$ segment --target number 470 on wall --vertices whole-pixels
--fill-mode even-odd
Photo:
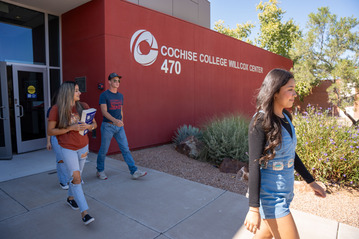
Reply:
[[[172,74],[173,73],[173,69],[176,74],[180,74],[181,72],[181,63],[179,61],[169,60],[165,59],[161,67],[161,71],[162,70],[166,73]]]

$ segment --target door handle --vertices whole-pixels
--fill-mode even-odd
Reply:
[[[1,106],[0,109],[1,109],[0,112],[0,119],[5,120],[7,119],[5,118],[4,115],[3,109],[5,109],[5,106]]]
[[[23,106],[21,105],[16,105],[16,107],[19,107],[20,113],[19,117],[18,115],[19,118],[23,117],[24,113]]]

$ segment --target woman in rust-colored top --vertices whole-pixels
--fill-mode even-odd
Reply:
[[[87,135],[81,135],[78,131],[89,130],[94,130],[97,126],[95,119],[92,124],[88,124],[79,121],[83,109],[87,109],[90,107],[85,103],[80,103],[80,95],[79,86],[74,82],[69,81],[62,84],[59,90],[56,103],[52,108],[49,114],[48,123],[48,135],[51,136],[56,135],[60,148],[60,153],[70,176],[67,203],[72,209],[76,210],[80,209],[83,222],[86,225],[94,221],[94,218],[87,213],[88,207],[82,188],[81,181],[81,175],[88,153],[88,146],[89,140]]]

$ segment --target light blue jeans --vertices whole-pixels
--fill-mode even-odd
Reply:
[[[103,122],[101,125],[101,144],[98,155],[97,160],[97,170],[100,172],[104,171],[105,165],[105,158],[109,147],[113,136],[117,142],[120,149],[125,162],[126,162],[130,171],[131,175],[138,170],[136,166],[128,146],[128,143],[124,128],[125,127],[119,127],[109,123]]]
[[[60,163],[58,162],[62,160],[61,153],[61,149],[57,139],[56,136],[51,136],[50,139],[51,145],[56,157],[56,162],[57,174],[59,182],[63,185],[67,185],[69,180],[69,175],[67,171],[65,163]]]
[[[72,150],[64,148],[60,146],[61,150],[62,158],[65,163],[69,175],[72,175],[69,179],[69,186],[68,195],[69,197],[73,196],[75,200],[79,207],[81,213],[82,212],[88,209],[88,205],[85,198],[82,187],[82,184],[72,184],[73,178],[72,176],[74,171],[79,171],[81,176],[84,166],[85,162],[88,156],[87,157],[88,149],[88,145],[86,145],[86,146],[78,150]],[[87,156],[81,156],[85,154]]]

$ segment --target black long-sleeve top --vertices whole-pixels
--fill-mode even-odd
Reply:
[[[249,130],[249,207],[259,207],[260,205],[259,201],[260,187],[261,180],[259,160],[262,156],[265,147],[266,141],[265,133],[262,127],[263,117],[262,119],[263,113],[259,113],[261,114],[258,118],[255,126],[253,129],[254,119],[256,117],[253,117],[250,123]],[[294,168],[302,177],[308,184],[314,181],[314,179],[304,165],[299,156],[295,152]],[[289,132],[292,138],[292,131],[290,125],[285,123],[281,119],[282,126]]]

